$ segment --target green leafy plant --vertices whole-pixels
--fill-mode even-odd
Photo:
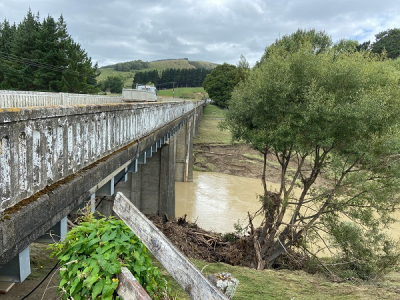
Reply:
[[[340,257],[335,258],[340,262],[336,271],[341,278],[360,278],[366,280],[376,279],[375,278],[392,270],[397,266],[400,259],[400,254],[397,242],[390,239],[383,233],[376,230],[370,231],[366,231],[359,225],[349,222],[338,222],[334,220],[336,224],[331,225],[332,237],[335,247],[340,249]]]
[[[53,251],[52,256],[57,256],[60,261],[60,271],[61,281],[59,285],[59,290],[62,295],[62,299],[120,299],[115,292],[118,285],[118,275],[121,271],[121,265],[128,268],[153,299],[167,299],[170,292],[167,282],[162,276],[158,268],[154,267],[146,249],[143,244],[122,221],[112,217],[97,219],[91,214],[86,214],[79,225],[68,232],[66,239],[62,242],[49,246]]]

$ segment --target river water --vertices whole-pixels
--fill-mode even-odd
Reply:
[[[176,207],[175,212],[177,218],[187,214],[187,221],[196,222],[199,227],[217,232],[234,232],[234,223],[239,222],[243,224],[247,224],[247,212],[255,212],[260,208],[261,204],[258,200],[256,195],[262,193],[262,189],[261,180],[218,173],[210,172],[193,172],[193,182],[188,183],[180,182],[176,182],[175,189]],[[400,238],[400,221],[398,221],[390,227],[389,234],[394,238]],[[268,183],[270,189],[278,189],[278,185],[273,183]],[[400,220],[400,212],[396,214],[398,220]]]
[[[180,182],[176,182],[175,189],[176,208],[175,211],[177,218],[187,214],[187,220],[192,222],[196,221],[197,225],[203,229],[210,230],[217,232],[234,232],[234,224],[239,221],[243,224],[247,224],[247,211],[253,213],[261,207],[261,204],[257,198],[257,194],[262,194],[262,189],[261,180],[218,173],[210,172],[193,172],[193,182],[188,183]]]

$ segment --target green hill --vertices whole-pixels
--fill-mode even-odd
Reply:
[[[139,71],[148,71],[157,70],[160,72],[166,69],[187,69],[202,68],[210,70],[214,69],[218,64],[209,62],[201,61],[191,61],[185,58],[181,59],[170,59],[160,60],[149,62],[142,62],[140,69],[132,69],[129,71],[119,71],[115,70],[115,65],[128,64],[133,63],[138,61],[127,62],[113,65],[106,66],[99,68],[101,74],[97,78],[98,81],[103,81],[109,76],[122,76],[125,81],[125,87],[131,87],[133,79],[135,73]]]

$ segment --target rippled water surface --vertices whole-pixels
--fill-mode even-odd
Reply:
[[[194,172],[194,181],[189,183],[176,182],[176,216],[180,217],[187,213],[187,221],[195,221],[201,228],[218,232],[233,232],[234,228],[233,224],[240,220],[243,224],[247,224],[247,211],[254,212],[258,210],[261,204],[258,200],[256,195],[262,193],[262,189],[261,180],[218,173],[208,172]],[[399,221],[391,226],[390,233],[393,238],[400,238],[400,223]],[[270,189],[278,189],[278,184],[269,183]],[[400,213],[397,213],[397,219],[400,219]]]
[[[257,194],[262,193],[262,189],[261,180],[210,172],[194,172],[194,181],[189,183],[176,182],[176,216],[179,217],[187,214],[188,221],[195,221],[202,228],[219,232],[230,232],[234,231],[233,224],[240,220],[247,220],[247,211],[254,212],[260,208],[260,203],[257,198]]]

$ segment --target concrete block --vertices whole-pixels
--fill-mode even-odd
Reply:
[[[229,273],[221,272],[223,273],[219,273],[211,274],[208,276],[208,280],[215,286],[221,290],[229,299],[232,299],[239,283],[239,280],[235,278]]]
[[[29,247],[28,247],[22,251],[10,261],[6,264],[1,267],[0,272],[0,281],[9,282],[22,282],[28,277],[31,272],[30,263],[30,258]]]

